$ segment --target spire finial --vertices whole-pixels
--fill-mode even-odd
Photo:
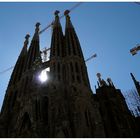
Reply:
[[[52,25],[53,28],[62,26],[60,24],[59,15],[60,11],[56,10],[54,13],[55,17],[55,19],[52,23],[53,27]]]
[[[59,16],[57,15],[61,12],[57,10],[54,12],[55,17],[56,16]]]
[[[29,34],[26,34],[25,39],[28,40],[30,36]]]
[[[30,35],[28,34],[26,34],[24,43],[24,47],[26,47],[28,44],[29,43],[29,39]]]
[[[40,22],[37,22],[36,25],[36,27],[39,27],[41,25]]]
[[[64,15],[67,16],[69,15],[70,11],[69,10],[65,10]]]
[[[99,73],[96,74],[98,78],[101,78],[101,74]]]
[[[108,81],[109,86],[115,87],[111,79],[112,78],[107,78],[107,83]]]
[[[68,20],[69,19],[70,19],[69,13],[71,12],[69,10],[65,10],[64,14]]]
[[[112,81],[111,78],[107,78],[107,81],[110,87],[112,85]]]
[[[98,87],[101,85],[101,82],[102,80],[101,80],[101,74],[100,73],[95,74],[97,75],[98,81],[97,81]],[[98,81],[100,81],[98,82]],[[99,83],[100,83],[100,84]]]
[[[100,87],[101,86],[107,85],[105,81],[102,79],[101,78],[101,74],[99,73],[95,74],[97,75],[99,83],[100,83]]]
[[[64,14],[66,19],[66,28],[74,28],[71,21],[70,16],[69,17],[70,10],[65,10]]]
[[[35,32],[38,33],[39,31],[39,26],[41,25],[38,21],[35,26],[36,26]]]

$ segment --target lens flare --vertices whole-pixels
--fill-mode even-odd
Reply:
[[[39,78],[39,79],[42,83],[48,80],[48,78],[46,70],[44,70],[40,73]]]

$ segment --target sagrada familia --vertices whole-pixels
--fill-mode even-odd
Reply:
[[[86,66],[79,40],[71,21],[68,10],[66,10],[64,14],[66,19],[65,34],[63,33],[59,17],[59,11],[55,11],[55,19],[53,23],[53,28],[50,51],[50,59],[45,62],[42,61],[40,52],[39,29],[40,23],[36,24],[35,32],[28,50],[29,35],[26,35],[24,45],[19,56],[11,76],[6,92],[0,115],[0,137],[11,138],[84,138],[127,138],[140,137],[140,121],[131,114],[127,106],[125,99],[122,94],[120,89],[116,89],[111,79],[103,80],[100,74],[97,74],[99,80],[95,95],[91,89]],[[38,77],[42,70],[48,68],[51,70],[46,73],[48,78],[45,82],[41,82]]]

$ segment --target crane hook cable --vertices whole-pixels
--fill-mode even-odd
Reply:
[[[84,2],[79,2],[77,3],[72,7],[68,10],[71,12],[72,11],[82,4]],[[54,21],[52,21],[52,22],[39,32],[39,34],[41,34],[45,31],[52,26]],[[61,20],[64,16],[64,14],[60,16],[60,18]]]

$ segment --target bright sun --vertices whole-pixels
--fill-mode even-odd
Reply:
[[[42,83],[48,80],[47,72],[46,68],[44,71],[43,69],[39,76],[39,79]]]

